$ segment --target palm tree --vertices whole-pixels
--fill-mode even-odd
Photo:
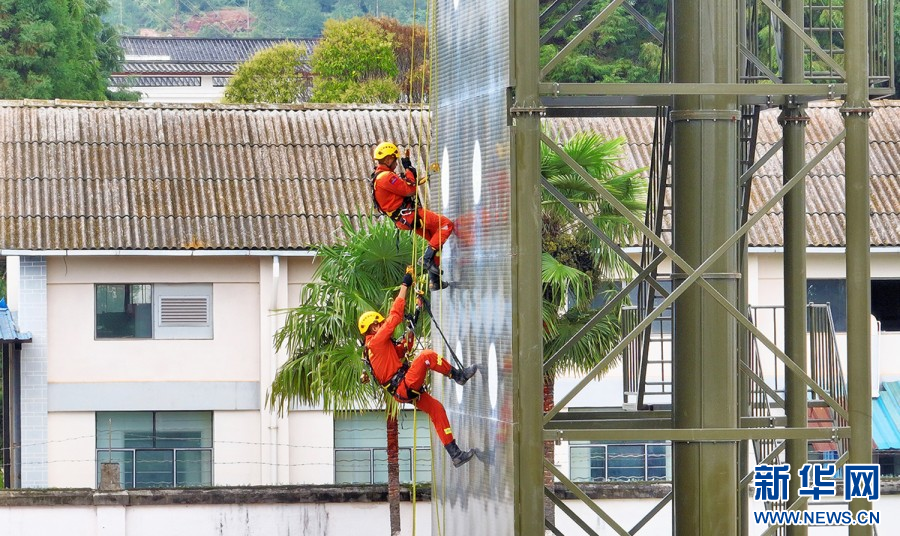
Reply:
[[[269,392],[269,405],[283,413],[291,403],[321,404],[326,412],[344,412],[370,406],[374,398],[387,413],[388,484],[392,535],[399,532],[399,477],[396,402],[380,390],[374,391],[358,381],[363,370],[359,337],[355,335],[357,318],[366,310],[387,311],[395,289],[412,257],[413,234],[400,232],[398,245],[394,225],[365,218],[357,231],[345,218],[337,244],[319,250],[320,263],[313,282],[304,286],[298,307],[287,312],[285,325],[275,333],[275,347],[287,350],[290,359],[279,370]],[[584,230],[564,207],[548,195],[543,201],[543,245],[542,274],[544,290],[544,356],[550,356],[581,327],[595,310],[594,297],[611,289],[611,281],[627,274],[625,266],[601,241]],[[644,209],[646,188],[637,171],[624,173],[616,165],[624,139],[606,140],[595,134],[579,134],[565,144],[562,149],[616,195],[619,200],[637,213]],[[611,237],[621,243],[629,239],[632,231],[625,219],[614,212],[583,179],[569,169],[558,156],[545,149],[542,153],[542,175]],[[600,322],[545,375],[545,409],[552,408],[554,377],[559,371],[588,371],[619,339],[617,314],[611,314]]]
[[[366,310],[387,311],[394,296],[393,291],[405,272],[413,253],[412,232],[396,235],[393,225],[378,223],[372,218],[363,218],[357,231],[348,218],[344,218],[340,237],[335,245],[322,247],[318,252],[320,264],[315,273],[315,281],[305,285],[301,293],[299,306],[287,312],[284,326],[277,330],[274,341],[276,349],[285,349],[290,357],[277,373],[268,393],[268,404],[282,413],[294,402],[310,405],[321,404],[326,412],[348,412],[370,407],[373,402],[386,409],[387,423],[388,493],[392,536],[400,533],[399,454],[397,417],[399,405],[373,382],[366,385],[359,380],[366,367],[361,359],[361,341],[357,334],[357,319]]]
[[[544,338],[543,354],[545,359],[555,354],[601,307],[598,303],[616,293],[614,282],[629,275],[630,269],[624,260],[576,218],[573,214],[545,189],[542,201],[542,265]],[[646,181],[638,175],[644,170],[623,171],[617,164],[625,141],[622,137],[608,140],[595,133],[578,133],[561,146],[563,150],[630,210],[636,214],[642,214],[646,207]],[[598,195],[591,186],[548,147],[542,145],[541,166],[542,176],[559,191],[615,243],[626,244],[636,235],[633,226]],[[615,311],[605,316],[544,373],[544,411],[552,410],[554,403],[555,377],[562,372],[585,373],[592,369],[620,339],[618,312],[618,306]],[[548,440],[544,447],[545,458],[554,459],[554,443]],[[545,512],[552,521],[554,514],[553,504],[547,500]],[[545,484],[552,489],[553,475],[545,471]]]

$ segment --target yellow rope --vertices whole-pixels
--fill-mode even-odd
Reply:
[[[434,518],[438,536],[442,536],[446,522],[447,510],[445,502],[446,498],[447,465],[445,457],[444,462],[439,464],[442,470],[441,485],[439,489],[432,486],[432,497]],[[434,148],[435,160],[427,169],[428,172],[444,172],[440,168],[439,123],[434,121],[428,135],[429,148]],[[437,11],[436,0],[429,0],[429,15],[425,24],[430,24],[430,30],[425,47],[437,36]],[[431,59],[429,77],[429,102],[437,102],[438,93],[437,86],[432,84],[439,70],[439,63],[437,57]],[[443,299],[439,305],[439,314],[440,322],[443,323]],[[434,455],[432,458],[432,484],[434,480],[436,463]],[[448,180],[446,176],[439,175],[441,180]],[[434,445],[431,451],[434,452]]]
[[[417,439],[418,435],[417,420],[417,404],[413,403],[413,449],[411,459],[411,469],[412,483],[411,490],[412,496],[411,500],[412,510],[412,536],[416,536],[417,524],[416,494],[417,488]],[[417,7],[416,0],[413,0],[413,6],[410,51],[410,63],[408,104],[409,124],[413,126],[412,115],[412,99],[415,69],[415,39]],[[417,180],[413,220],[415,226],[418,210],[418,180]],[[415,236],[413,236],[412,259],[411,265],[415,265],[417,256]],[[421,137],[417,135],[417,144],[421,149],[422,143]],[[415,235],[415,227],[412,232]],[[415,285],[414,290],[419,286]],[[420,129],[417,134],[421,133]]]

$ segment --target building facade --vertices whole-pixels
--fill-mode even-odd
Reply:
[[[22,345],[19,383],[21,441],[15,448],[22,487],[97,487],[102,462],[116,462],[124,487],[218,486],[381,482],[384,478],[383,418],[378,411],[339,420],[317,408],[293,408],[285,415],[276,414],[266,403],[268,387],[286,356],[275,351],[271,339],[283,320],[277,313],[297,303],[303,286],[314,278],[317,247],[334,242],[343,215],[354,221],[370,211],[370,150],[384,138],[412,148],[418,163],[429,153],[418,124],[428,119],[425,112],[386,107],[128,105],[0,101],[2,172],[0,183],[0,252],[7,260],[9,306],[22,330],[31,332],[31,341]],[[880,103],[873,120],[873,199],[873,311],[877,321],[878,377],[872,379],[875,395],[881,382],[900,380],[895,297],[900,280],[900,231],[894,169],[887,160],[898,151],[888,126],[900,113],[900,103]],[[668,444],[562,445],[556,449],[558,466],[575,480],[665,480],[670,474]],[[831,176],[825,167],[810,176],[809,290],[837,303],[844,274],[843,237],[831,223],[840,220],[840,198],[829,194]],[[784,302],[778,208],[751,233],[749,282],[752,305],[777,306]],[[653,122],[642,118],[548,119],[546,128],[562,139],[584,130],[628,138],[622,168],[645,167]],[[405,479],[429,480],[430,458],[428,419],[408,413],[401,418],[401,466]],[[621,372],[614,370],[575,406],[623,406]],[[764,166],[758,184],[763,199],[767,183],[781,182],[776,172]],[[762,124],[761,151],[776,133],[774,116]],[[810,108],[810,114],[836,115],[836,104]],[[566,378],[559,379],[557,393],[565,394]]]
[[[312,51],[317,39],[275,38],[211,38],[123,36],[119,39],[125,55],[121,72],[113,73],[110,80],[110,87],[138,91],[141,95],[140,102],[173,103],[216,103],[222,100],[227,82],[234,74],[238,66],[260,51],[286,41],[304,47],[308,56]],[[302,71],[306,77],[311,79],[308,66],[304,66]]]

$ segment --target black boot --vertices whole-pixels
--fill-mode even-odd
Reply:
[[[460,385],[464,385],[471,377],[473,377],[478,370],[477,363],[472,365],[461,370],[455,368],[451,368],[450,376],[456,383]]]
[[[431,290],[435,290],[439,291],[450,286],[450,283],[442,280],[439,274],[433,273],[429,273],[429,287]]]
[[[426,271],[430,274],[435,274],[440,277],[441,271],[439,267],[435,262],[434,259],[436,255],[436,251],[430,246],[428,246],[425,251],[423,258],[423,266]]]
[[[469,461],[475,454],[474,448],[463,452],[458,446],[455,440],[454,440],[444,446],[451,458],[454,467],[460,467]]]

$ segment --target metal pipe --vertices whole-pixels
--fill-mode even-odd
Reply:
[[[673,248],[691,266],[699,266],[735,233],[738,227],[738,101],[735,94],[714,93],[705,95],[675,95],[673,111]],[[675,429],[736,429],[738,425],[738,392],[737,320],[696,283],[686,290],[675,304],[675,323],[673,347],[673,421]],[[674,526],[676,535],[707,536],[738,533],[737,481],[738,443],[747,436],[731,433],[720,442],[673,441]],[[736,14],[733,3],[722,0],[676,0],[674,12],[674,83],[701,84],[737,84],[737,55]],[[710,267],[708,274],[737,274],[739,267],[736,240]],[[704,279],[733,306],[737,304],[738,276]]]
[[[785,352],[800,369],[807,371],[806,345],[806,281],[807,277],[806,258],[806,202],[805,181],[800,181],[784,196],[784,256]],[[783,176],[786,180],[800,171],[805,165],[806,125],[809,119],[802,103],[792,102],[783,106],[779,121],[783,130]],[[786,370],[785,377],[785,410],[788,428],[803,428],[807,426],[807,387],[798,374]],[[785,31],[783,39],[783,83],[798,84],[804,82],[804,47],[799,35],[792,31]],[[808,443],[806,439],[792,439],[787,441],[786,460],[790,467],[792,477],[789,482],[788,502],[792,503],[798,498],[801,485],[799,471],[808,459]],[[786,15],[800,27],[803,23],[803,2],[799,0],[785,0],[782,4]],[[809,533],[805,525],[787,526],[787,535],[792,536],[804,536]]]
[[[871,296],[870,278],[869,159],[869,120],[872,110],[868,97],[868,71],[869,61],[867,31],[869,3],[865,1],[845,2],[845,63],[847,67],[848,93],[842,109],[846,130],[845,151],[847,314],[848,403],[851,431],[849,460],[851,464],[868,464],[872,462],[872,429],[870,312]],[[850,510],[854,515],[863,510],[871,510],[871,502],[864,498],[855,498],[850,501]],[[848,529],[851,536],[872,535],[872,526],[854,525]]]

